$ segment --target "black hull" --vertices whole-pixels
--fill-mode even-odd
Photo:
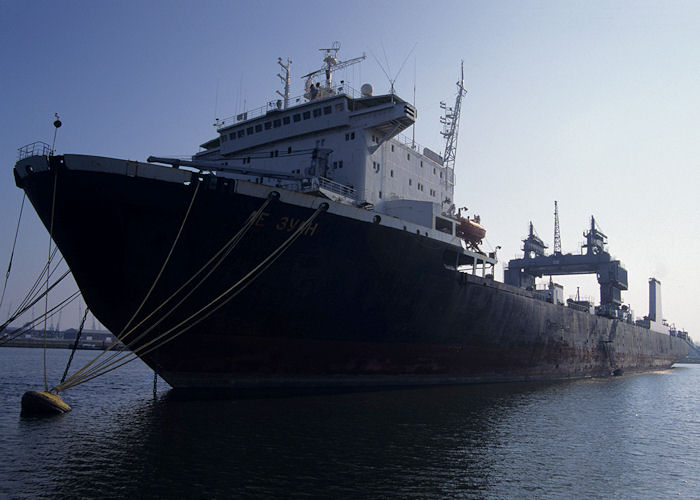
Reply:
[[[487,279],[456,272],[445,265],[457,254],[450,244],[405,230],[360,220],[330,210],[320,215],[309,229],[275,263],[237,297],[201,323],[142,358],[174,387],[222,387],[255,388],[388,386],[608,376],[617,369],[625,372],[667,368],[687,355],[689,345],[682,339],[537,300],[531,293]],[[57,181],[53,235],[93,313],[111,332],[120,333],[147,293],[171,248],[195,189],[196,178],[188,185],[136,176],[68,168],[61,157],[53,157],[50,169],[17,172],[29,159],[16,166],[17,184],[24,189],[45,225],[50,228],[53,181]],[[167,268],[139,317],[145,316],[203,266],[264,202],[266,196],[243,194],[234,184],[204,178]],[[140,340],[135,333],[123,341],[133,349],[188,317],[246,274],[275,249],[313,212],[313,198],[278,189],[281,195],[212,276],[162,324]],[[303,206],[296,202],[301,196],[312,201]]]

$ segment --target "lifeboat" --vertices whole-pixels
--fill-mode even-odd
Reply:
[[[475,220],[461,218],[456,228],[456,235],[467,242],[475,244],[480,244],[485,236],[486,234],[486,229]]]

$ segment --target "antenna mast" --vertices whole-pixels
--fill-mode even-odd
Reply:
[[[277,75],[280,79],[284,85],[284,94],[278,90],[276,91],[284,100],[284,109],[288,108],[290,96],[290,66],[292,62],[288,57],[286,60],[286,65],[282,62],[282,58],[280,56],[278,59],[278,63],[281,67],[284,73],[284,76],[278,73]]]
[[[556,256],[561,254],[561,239],[559,222],[558,205],[557,201],[555,199],[554,206],[555,207],[554,214],[554,237],[553,252]]]
[[[457,83],[458,90],[454,108],[446,106],[445,102],[441,102],[440,106],[444,111],[444,116],[439,120],[443,125],[443,130],[441,133],[446,141],[444,156],[444,166],[451,169],[455,167],[457,143],[461,103],[462,98],[466,91],[464,87],[463,66],[463,61],[461,61],[461,75],[460,79]]]

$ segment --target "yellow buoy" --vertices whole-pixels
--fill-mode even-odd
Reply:
[[[72,408],[67,404],[56,394],[45,391],[27,391],[23,396],[21,402],[21,415],[25,416],[52,415],[67,413]]]

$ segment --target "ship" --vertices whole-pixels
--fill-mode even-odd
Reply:
[[[52,146],[39,142],[22,147],[13,172],[17,186],[24,191],[66,261],[88,307],[101,322],[172,387],[194,389],[281,390],[409,386],[579,378],[667,368],[688,355],[689,341],[652,316],[637,321],[621,303],[619,292],[626,288],[626,270],[605,251],[604,238],[592,222],[586,266],[609,273],[598,308],[580,300],[564,302],[560,287],[553,283],[545,291],[536,288],[536,277],[568,273],[565,266],[553,271],[547,258],[562,261],[579,256],[545,255],[543,242],[533,233],[524,241],[525,257],[510,262],[503,283],[496,279],[497,252],[482,250],[486,229],[480,218],[455,207],[454,198],[456,148],[462,96],[466,95],[462,70],[453,107],[442,103],[445,149],[438,153],[401,134],[417,120],[416,107],[393,92],[376,95],[370,83],[355,91],[346,81],[334,82],[333,73],[365,58],[340,60],[336,44],[324,50],[323,67],[304,76],[304,95],[290,96],[290,61],[278,59],[284,91],[264,106],[216,122],[216,135],[188,158],[150,157],[144,161],[76,154],[56,154]]]

